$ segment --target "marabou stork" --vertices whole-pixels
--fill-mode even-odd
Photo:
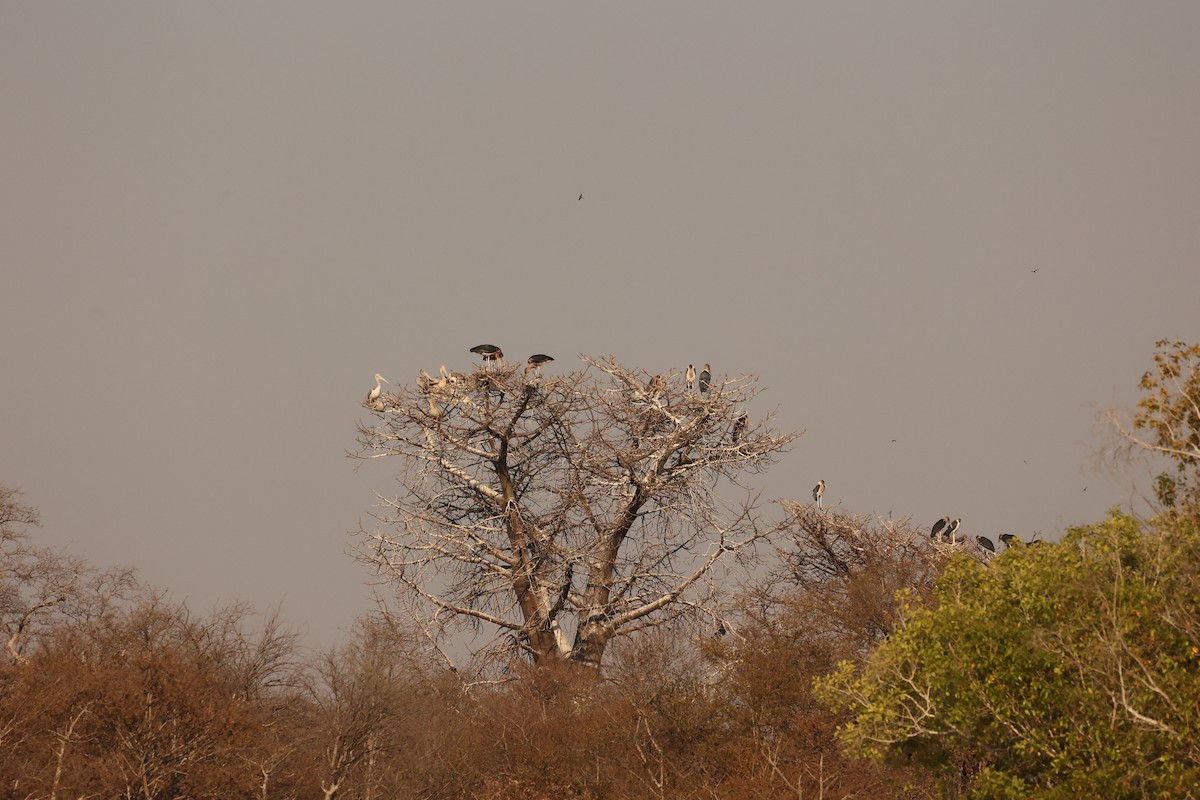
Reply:
[[[951,521],[947,515],[933,524],[930,537],[932,539],[937,537],[938,533],[944,529]]]
[[[481,344],[470,349],[470,352],[480,355],[485,362],[499,360],[503,361],[504,355],[500,348],[491,344]]]
[[[536,370],[540,377],[540,368],[542,364],[554,361],[554,358],[545,354],[533,354],[527,360],[527,366],[524,371],[525,376],[532,370]]]
[[[813,498],[819,508],[822,508],[822,498],[826,488],[826,483],[822,478],[813,489]]]
[[[1000,541],[1006,545],[1006,547],[1012,547],[1014,539],[1020,543],[1020,539],[1015,535],[1010,533],[1004,533],[999,536]]]
[[[945,540],[952,543],[954,542],[954,534],[960,526],[961,522],[961,518],[957,518],[948,524],[944,533]]]
[[[687,389],[689,393],[693,390],[697,375],[696,371],[693,365],[689,364],[685,374],[685,378],[687,383]]]
[[[995,554],[995,549],[994,545],[990,539],[982,535],[978,535],[975,537],[978,544],[984,549]]]
[[[711,375],[710,366],[707,362],[699,375],[699,390],[701,395],[708,397],[709,395],[711,383]]]

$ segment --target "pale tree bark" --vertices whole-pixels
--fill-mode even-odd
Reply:
[[[761,518],[755,495],[741,480],[768,467],[796,436],[771,430],[770,419],[741,418],[757,391],[753,377],[714,380],[704,396],[675,372],[653,377],[622,366],[612,359],[581,356],[585,369],[546,379],[500,363],[435,379],[423,373],[417,387],[383,395],[371,421],[359,425],[360,459],[390,458],[398,465],[396,494],[381,496],[380,528],[363,532],[358,556],[375,570],[381,585],[406,607],[435,643],[462,626],[491,627],[496,637],[480,651],[486,657],[508,658],[520,649],[537,663],[570,662],[598,666],[611,639],[689,615],[717,615],[719,565],[749,562],[757,544],[778,530]]]
[[[327,800],[346,794],[365,800],[374,796],[386,771],[379,765],[401,763],[408,757],[403,748],[406,717],[414,712],[412,702],[418,690],[412,680],[421,670],[410,658],[411,646],[403,635],[398,636],[386,626],[371,621],[361,622],[348,644],[321,653],[312,671],[308,688],[311,718],[307,726],[313,751],[321,753],[321,790]]]
[[[75,729],[79,723],[90,711],[92,703],[87,702],[72,715],[68,721],[64,730],[56,730],[52,733],[59,743],[55,756],[55,769],[50,794],[50,800],[57,800],[59,788],[61,781],[68,745],[75,741]]]

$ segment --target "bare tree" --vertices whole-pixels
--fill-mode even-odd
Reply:
[[[690,614],[717,614],[716,566],[752,558],[755,544],[777,530],[760,518],[756,494],[741,483],[744,475],[765,469],[796,436],[771,430],[768,419],[738,421],[757,391],[754,378],[713,379],[706,395],[699,395],[674,373],[651,376],[622,366],[613,359],[581,356],[586,368],[550,380],[495,361],[466,375],[444,372],[437,380],[423,372],[415,388],[404,387],[365,406],[376,413],[370,424],[359,424],[360,459],[393,458],[399,462],[396,495],[381,498],[380,530],[364,531],[358,552],[437,643],[461,625],[490,626],[497,634],[481,649],[493,658],[521,649],[537,663],[570,662],[598,666],[610,640]]]
[[[49,548],[38,547],[30,542],[28,529],[39,524],[38,510],[21,503],[21,491],[0,485],[0,623],[7,657],[14,662],[24,662],[27,645],[47,629],[56,618],[86,619],[102,613],[137,590],[138,586],[131,569],[99,570],[83,560]]]
[[[991,555],[973,544],[944,543],[930,538],[924,530],[912,528],[908,520],[874,519],[860,515],[819,510],[814,506],[788,501],[782,503],[790,518],[787,536],[780,549],[780,567],[757,595],[762,602],[784,598],[787,604],[799,603],[808,608],[822,637],[834,632],[861,651],[889,635],[898,618],[897,593],[907,589],[928,597],[949,556],[958,551],[986,561]]]
[[[422,654],[410,639],[411,632],[398,630],[379,617],[361,618],[347,644],[321,651],[309,671],[306,690],[308,704],[304,745],[325,799],[350,798],[356,800],[413,795],[413,790],[403,785],[436,717],[447,710],[437,693],[436,680],[430,680],[430,672],[439,678],[455,679]]]

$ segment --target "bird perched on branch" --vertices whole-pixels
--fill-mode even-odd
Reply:
[[[734,424],[731,437],[734,444],[737,444],[748,423],[748,415],[744,413],[737,418]]]
[[[826,488],[826,483],[822,478],[813,489],[813,498],[819,508],[822,508],[822,498]]]
[[[433,378],[426,370],[420,368],[417,380],[418,388],[423,392],[428,392],[433,388],[438,385],[438,381]]]
[[[934,523],[931,532],[930,538],[936,538],[939,532],[943,530],[946,526],[950,524],[951,520],[948,516],[946,516]]]
[[[1013,541],[1016,540],[1020,544],[1020,539],[1016,535],[1009,533],[1004,533],[999,536],[1000,541],[1008,547],[1013,546]]]
[[[685,374],[688,393],[693,390],[697,376],[696,370],[692,364],[689,364]]]
[[[384,377],[377,373],[375,375],[376,385],[369,393],[367,397],[367,403],[374,403],[380,396],[382,390],[381,387],[381,383],[389,383]]]
[[[979,545],[984,549],[995,554],[995,549],[994,545],[990,539],[981,535],[975,537]]]
[[[948,524],[945,530],[944,536],[946,541],[950,542],[954,542],[954,534],[960,526],[961,518],[957,518]]]
[[[648,393],[655,396],[661,393],[666,387],[666,380],[660,373],[651,377],[647,385],[647,389]]]
[[[711,382],[711,375],[710,366],[707,362],[699,375],[699,390],[701,395],[708,397],[710,392]]]
[[[485,362],[488,361],[503,360],[504,354],[500,348],[491,344],[481,344],[470,349],[470,352],[480,355]]]
[[[540,368],[542,364],[554,361],[554,358],[545,354],[533,354],[527,360],[527,366],[524,371],[526,375],[532,370],[536,370],[540,376]]]

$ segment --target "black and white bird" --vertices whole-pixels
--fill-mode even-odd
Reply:
[[[381,383],[389,383],[384,377],[377,373],[376,375],[375,373],[376,385],[368,394],[367,399],[368,404],[373,404],[380,396],[382,390],[381,387]]]
[[[826,488],[826,483],[822,478],[813,489],[813,498],[819,508],[822,508],[822,498]]]
[[[946,527],[944,535],[946,541],[954,543],[954,535],[960,526],[961,522],[961,518],[957,518],[949,523]]]
[[[709,364],[705,362],[703,370],[699,373],[699,391],[702,396],[707,397],[709,396],[711,384],[711,369]]]
[[[481,344],[470,349],[470,352],[480,355],[484,361],[488,361],[503,360],[504,354],[500,348],[491,344]]]
[[[666,387],[666,380],[660,373],[651,377],[647,385],[647,390],[649,394],[656,396],[660,394]]]
[[[931,539],[936,538],[940,531],[942,531],[951,521],[947,515],[933,524],[930,537]]]
[[[532,370],[536,370],[540,376],[540,369],[542,364],[554,361],[554,358],[545,354],[533,354],[527,360],[527,366],[524,371],[526,375]]]
[[[697,375],[696,371],[693,365],[689,364],[685,374],[685,377],[687,385],[687,389],[689,393],[693,391]]]
[[[1009,533],[999,534],[999,540],[1007,546],[1005,547],[1012,547],[1014,539],[1020,544],[1020,539],[1016,535]]]
[[[731,437],[733,443],[737,444],[748,423],[748,415],[744,413],[738,417],[733,426]]]
[[[987,537],[978,534],[975,538],[978,544],[984,549],[995,554],[995,547],[992,541]]]

